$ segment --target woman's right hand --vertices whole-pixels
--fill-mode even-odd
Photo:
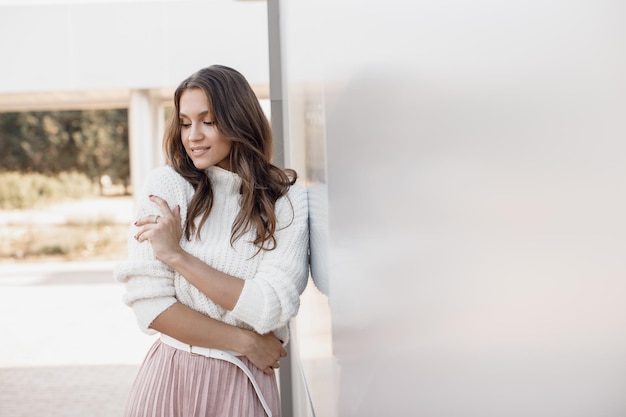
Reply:
[[[260,335],[252,331],[245,330],[245,339],[242,352],[252,363],[268,375],[274,375],[274,369],[279,368],[279,361],[281,357],[287,357],[287,352],[281,342],[272,332],[265,335]]]

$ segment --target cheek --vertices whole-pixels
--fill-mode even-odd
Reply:
[[[223,153],[227,154],[226,155],[230,154],[232,147],[231,142],[227,140],[223,140],[221,144],[221,148]]]

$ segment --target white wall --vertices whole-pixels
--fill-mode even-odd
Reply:
[[[182,1],[118,1],[26,2],[0,4],[0,54],[2,61],[0,68],[0,93],[83,90],[124,89],[147,89],[174,86],[195,70],[216,63],[232,66],[240,71],[253,83],[266,84],[268,80],[267,19],[265,2],[242,2],[231,0]]]
[[[331,332],[332,354],[313,355],[304,364],[319,415],[365,416],[616,416],[625,414],[626,366],[626,268],[625,165],[626,47],[625,5],[610,1],[431,1],[373,0],[350,2],[296,0],[283,2],[289,106],[294,136],[309,140],[306,107],[310,121],[322,117],[328,197],[328,298]],[[316,332],[299,325],[302,347],[314,345]],[[309,303],[306,308],[325,310],[320,303]]]

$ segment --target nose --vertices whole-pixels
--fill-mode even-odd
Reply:
[[[190,127],[189,132],[188,140],[191,141],[195,141],[203,139],[203,135],[201,130],[201,126],[195,123],[192,123]]]

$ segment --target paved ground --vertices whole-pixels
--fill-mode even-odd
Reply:
[[[131,310],[121,303],[122,286],[111,279],[114,262],[86,263],[0,264],[0,328],[2,332],[0,347],[0,417],[26,417],[121,416],[127,394],[139,364],[154,338],[141,333],[136,326]]]
[[[0,263],[0,417],[120,417],[131,385],[139,365],[155,338],[144,334],[137,328],[132,310],[122,303],[123,286],[113,280],[112,273],[116,261],[92,262]],[[298,349],[316,407],[318,416],[335,417],[334,403],[333,368],[330,337],[330,320],[326,297],[311,288],[304,293],[297,326],[302,342]],[[0,228],[5,224],[39,224],[62,223],[70,219],[89,217],[96,219],[105,218],[128,225],[132,215],[132,199],[125,198],[95,199],[57,205],[40,210],[0,212]],[[302,407],[307,408],[309,401],[302,399]]]
[[[136,326],[133,311],[121,302],[123,287],[111,278],[115,261],[104,262],[75,262],[0,264],[0,417],[118,417],[122,414],[127,395],[139,365],[156,337],[142,334]],[[321,317],[306,305],[326,302],[321,298],[315,301],[314,291],[307,291],[304,296],[300,317],[299,331],[307,342],[299,349],[320,416],[332,416],[332,376],[329,372],[327,347],[329,334]]]

